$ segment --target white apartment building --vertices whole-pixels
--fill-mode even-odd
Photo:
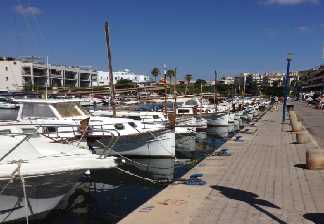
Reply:
[[[220,80],[220,83],[222,83],[226,85],[234,85],[234,79],[235,81],[234,77],[228,76],[224,77]]]
[[[47,64],[38,58],[33,57],[16,59],[17,58],[0,57],[0,91],[19,91],[23,90],[27,87],[34,90],[48,86],[49,87],[90,87],[96,84],[97,80],[97,72],[92,69],[87,69],[78,67],[62,65],[55,65]]]
[[[115,85],[119,80],[125,79],[133,81],[135,83],[143,83],[150,82],[151,80],[149,75],[142,74],[138,74],[133,72],[128,69],[123,69],[125,70],[115,71],[113,72],[114,80],[113,80]],[[101,86],[105,85],[109,85],[109,73],[104,71],[98,71],[98,85]]]
[[[273,86],[281,86],[283,83],[283,78],[284,74],[282,73],[277,72],[275,73],[265,73],[264,78],[264,83],[267,84],[267,85],[272,87]]]
[[[240,76],[243,81],[244,79],[246,83],[246,79],[248,78],[252,79],[252,81],[256,82],[257,85],[261,85],[261,84],[263,81],[263,75],[259,73],[241,73]]]

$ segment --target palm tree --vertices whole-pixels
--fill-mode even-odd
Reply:
[[[171,86],[172,78],[175,77],[175,71],[173,69],[169,69],[169,71],[168,69],[166,74],[170,81],[169,82],[169,83]]]
[[[185,91],[185,95],[187,95],[188,87],[190,83],[190,82],[192,79],[192,74],[187,74],[185,77],[185,81],[186,79],[187,83]]]
[[[157,78],[160,74],[160,72],[159,68],[155,67],[154,67],[151,72],[152,75],[155,79],[155,83],[157,79]]]
[[[175,70],[171,69],[169,69],[168,71],[167,69],[166,75],[169,79],[170,91],[170,95],[171,93],[171,88],[172,80],[175,76],[176,75]]]

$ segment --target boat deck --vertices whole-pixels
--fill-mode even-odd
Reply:
[[[185,177],[195,173],[202,173],[207,184],[202,186],[192,186],[178,183],[172,184],[119,222],[123,224],[133,223],[147,224],[156,223],[193,223],[206,224],[210,223],[233,224],[261,224],[278,223],[282,224],[289,223],[295,224],[304,223],[324,223],[324,171],[312,171],[304,168],[306,150],[315,146],[311,143],[304,145],[295,144],[295,138],[293,133],[289,132],[290,128],[287,124],[281,124],[281,111],[268,112],[251,130],[241,134],[243,141],[227,141],[222,147],[230,150],[233,155],[228,157],[209,156],[189,172]]]

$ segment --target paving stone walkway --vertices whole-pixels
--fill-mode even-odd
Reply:
[[[300,103],[296,102],[294,103],[295,107],[295,110],[300,117],[301,117],[303,124],[307,129],[313,136],[319,145],[324,149],[324,111],[316,109],[315,109],[311,106],[310,106],[305,103]]]
[[[295,144],[295,137],[287,124],[281,125],[281,111],[269,112],[251,129],[258,129],[254,134],[242,134],[244,142],[229,141],[222,146],[229,149],[234,155],[226,157],[209,156],[188,173],[187,177],[194,173],[202,173],[207,184],[203,186],[189,186],[181,184],[171,185],[123,219],[120,223],[168,223],[231,224],[266,224],[273,223],[286,224],[313,223],[317,224],[324,223],[324,171],[311,171],[304,168],[306,149],[315,147],[310,143],[306,145]]]

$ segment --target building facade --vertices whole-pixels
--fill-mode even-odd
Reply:
[[[135,83],[145,83],[150,82],[152,81],[149,75],[135,73],[128,69],[123,69],[125,70],[117,71],[113,72],[114,81],[113,79],[114,84],[115,84],[120,80],[124,79],[125,80],[130,80]],[[98,71],[98,85],[101,86],[105,85],[109,85],[109,73],[104,71]]]
[[[224,77],[220,80],[218,81],[222,84],[227,85],[234,85],[234,77],[230,76],[225,76],[227,77]]]
[[[38,58],[22,58],[18,59],[14,58],[6,58],[2,57],[0,60],[0,83],[2,84],[0,87],[0,91],[20,91],[25,89],[36,90],[39,88],[50,87],[58,87],[56,88],[65,87],[91,87],[97,83],[97,72],[96,70],[64,65],[55,65],[47,64]]]
[[[299,71],[299,79],[301,87],[301,90],[306,92],[311,91],[324,91],[324,65],[322,65],[320,66],[312,69],[301,71]]]

